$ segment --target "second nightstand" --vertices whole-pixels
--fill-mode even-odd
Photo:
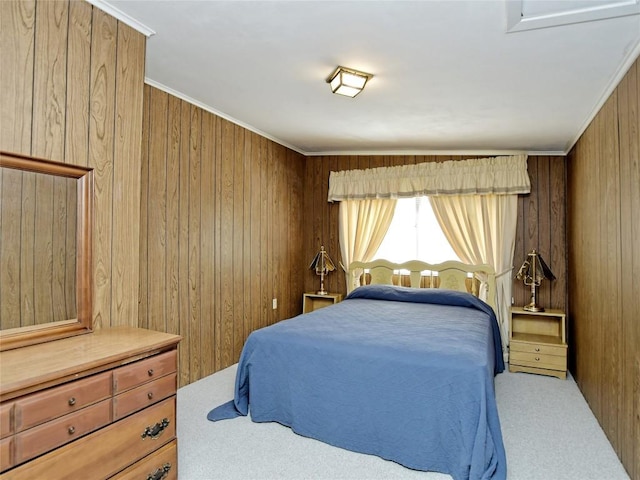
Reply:
[[[308,313],[313,311],[327,306],[332,305],[341,301],[343,296],[342,294],[334,293],[328,293],[323,295],[312,292],[308,293],[303,293],[303,313]]]
[[[567,361],[566,314],[559,310],[548,309],[543,312],[533,312],[527,311],[520,307],[512,307],[510,321],[509,372],[524,372],[555,376],[562,379],[566,379]]]

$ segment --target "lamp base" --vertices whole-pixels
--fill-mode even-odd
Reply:
[[[321,295],[327,295],[328,293],[328,292],[322,289],[322,290],[316,292],[316,294]]]
[[[544,308],[540,306],[533,303],[531,303],[523,307],[523,310],[534,312],[544,312],[545,310]]]

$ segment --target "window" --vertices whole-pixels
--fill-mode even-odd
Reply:
[[[432,209],[428,197],[417,197],[413,198],[398,199],[393,219],[386,235],[374,258],[379,259],[385,259],[395,263],[399,263],[410,260],[420,260],[430,263],[439,263],[449,260],[459,260],[443,233]]]

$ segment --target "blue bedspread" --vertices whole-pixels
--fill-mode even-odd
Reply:
[[[413,289],[375,285],[357,288],[342,302],[253,332],[246,341],[238,366],[234,400],[215,408],[207,417],[215,421],[250,413],[254,422],[275,421],[291,427],[296,433],[353,451],[377,455],[415,469],[448,473],[455,479],[506,479],[506,460],[495,399],[494,374],[504,370],[498,326],[492,308],[469,294],[435,289]]]

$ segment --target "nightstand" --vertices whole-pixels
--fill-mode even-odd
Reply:
[[[509,372],[523,372],[554,376],[562,379],[566,379],[567,363],[567,342],[566,333],[567,329],[565,313],[560,310],[548,309],[542,312],[533,312],[527,311],[520,307],[512,307],[510,321]]]
[[[333,293],[328,293],[323,295],[312,292],[308,293],[303,293],[303,313],[308,313],[321,308],[335,304],[341,301],[343,297],[343,294]]]

